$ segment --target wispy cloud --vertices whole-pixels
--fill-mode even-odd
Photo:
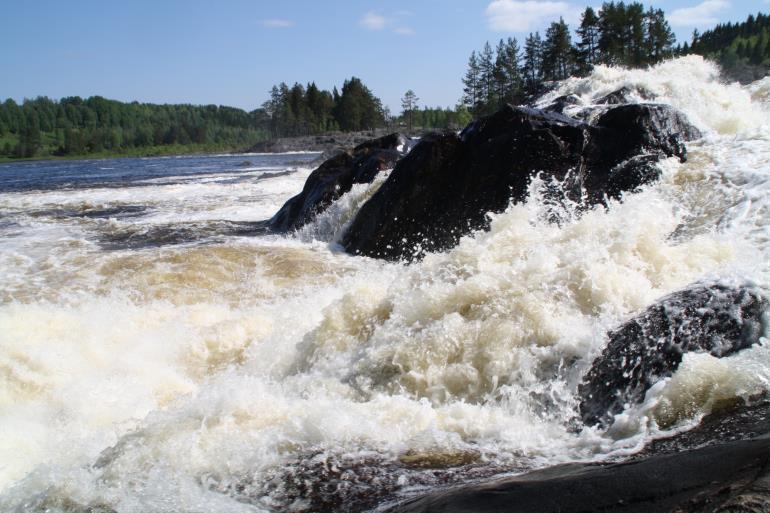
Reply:
[[[263,27],[270,28],[289,28],[295,25],[294,21],[285,19],[267,19],[259,21]]]
[[[580,9],[563,1],[545,0],[493,0],[487,7],[485,11],[488,27],[491,31],[521,32],[533,29],[545,22],[549,22],[561,17],[570,23],[578,20]]]
[[[698,26],[715,24],[719,22],[719,17],[716,15],[721,11],[730,7],[730,2],[726,0],[706,0],[695,6],[677,9],[672,12],[668,18],[671,24],[677,26]]]
[[[382,30],[392,21],[379,13],[373,11],[369,11],[362,17],[360,21],[360,25],[370,30]]]
[[[414,29],[408,26],[402,24],[402,19],[414,15],[411,11],[400,10],[387,15],[377,11],[369,11],[365,13],[359,21],[360,25],[368,30],[379,31],[386,29],[396,34],[410,36],[416,33]]]

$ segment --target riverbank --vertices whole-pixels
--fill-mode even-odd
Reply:
[[[38,155],[27,158],[17,158],[0,155],[0,164],[33,161],[48,161],[95,160],[104,159],[172,156],[183,155],[187,156],[198,155],[206,155],[222,153],[230,153],[237,154],[246,152],[243,147],[227,145],[165,145],[142,148],[136,148],[132,150],[116,152],[106,151],[81,155]]]

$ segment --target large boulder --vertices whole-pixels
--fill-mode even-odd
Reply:
[[[326,209],[332,202],[350,190],[354,183],[370,183],[381,170],[391,168],[409,150],[410,140],[397,132],[380,138],[367,141],[350,150],[341,152],[326,161],[309,175],[301,193],[288,200],[283,206],[269,221],[269,228],[276,232],[284,232],[297,229],[309,222],[319,213]]]
[[[620,413],[626,404],[640,403],[649,388],[662,378],[672,375],[681,362],[684,353],[692,351],[707,352],[717,357],[726,356],[756,344],[767,328],[768,300],[754,287],[730,287],[718,284],[700,284],[665,297],[609,334],[609,343],[594,363],[579,387],[580,413],[585,425],[608,424],[614,414]]]
[[[470,124],[459,136],[451,132],[439,133],[424,137],[408,156],[400,161],[388,179],[373,197],[363,205],[343,239],[343,244],[348,252],[393,260],[418,257],[425,251],[443,250],[453,246],[464,233],[488,226],[487,212],[503,211],[512,199],[519,202],[526,197],[528,185],[533,175],[540,171],[563,180],[579,160],[587,126],[561,115],[528,108],[507,106],[493,115]]]
[[[489,226],[488,212],[502,212],[510,203],[526,200],[529,183],[536,174],[563,182],[564,193],[574,200],[586,199],[590,203],[602,202],[607,197],[617,197],[658,178],[659,171],[653,164],[662,157],[673,156],[686,159],[684,141],[699,135],[686,121],[681,113],[668,106],[647,104],[615,107],[604,114],[595,125],[589,125],[554,112],[508,105],[494,114],[472,123],[458,136],[453,133],[439,133],[425,137],[406,158],[402,159],[380,189],[360,210],[341,242],[348,252],[393,260],[418,258],[426,251],[443,250],[454,246],[462,235]]]

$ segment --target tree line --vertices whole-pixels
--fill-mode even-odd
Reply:
[[[285,137],[310,135],[333,131],[355,131],[372,129],[384,126],[389,113],[382,103],[359,78],[353,77],[343,82],[341,93],[335,86],[332,91],[319,89],[313,81],[306,86],[296,83],[290,88],[285,82],[272,87],[269,100],[262,105],[262,111],[267,115],[269,132],[272,137]]]
[[[296,83],[291,87],[284,83],[272,87],[268,101],[251,112],[226,106],[162,105],[133,102],[127,103],[96,96],[87,98],[67,97],[58,101],[43,97],[25,100],[19,105],[12,98],[0,103],[0,156],[18,158],[41,156],[72,156],[94,154],[139,154],[151,150],[182,152],[187,150],[228,149],[245,149],[264,139],[317,134],[335,131],[356,131],[374,129],[396,123],[382,103],[359,78],[353,77],[343,82],[340,92],[336,87],[331,91],[321,90],[312,82],[306,86]],[[445,122],[449,115],[440,109],[424,109],[417,114],[417,120],[433,123]]]
[[[488,41],[481,51],[473,51],[470,56],[467,70],[463,78],[463,92],[462,103],[476,116],[493,112],[504,103],[523,103],[542,92],[549,82],[587,74],[594,65],[601,64],[640,67],[655,63],[674,54],[675,37],[662,10],[651,7],[646,10],[640,2],[629,3],[606,1],[598,12],[588,6],[582,14],[580,26],[576,29],[577,41],[573,42],[571,31],[563,19],[551,23],[542,38],[538,31],[525,37],[523,46],[514,38],[501,39],[494,50]]]
[[[738,73],[738,78],[742,78],[741,72],[756,69],[757,73],[748,75],[748,79],[763,76],[770,70],[770,16],[761,12],[756,15],[749,15],[746,21],[739,23],[730,23],[719,24],[712,29],[700,34],[697,30],[693,33],[691,43],[686,42],[677,48],[677,53],[684,54],[695,53],[719,62],[728,74]]]
[[[20,105],[10,98],[0,104],[0,155],[16,158],[52,155],[64,156],[97,153],[129,153],[135,149],[165,146],[226,147],[245,147],[267,137],[263,111],[248,112],[227,106],[160,105],[134,102],[126,103],[95,96],[85,99],[76,96],[63,98],[58,101],[43,97],[27,99]]]

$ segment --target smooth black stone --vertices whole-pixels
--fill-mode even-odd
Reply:
[[[301,193],[288,200],[283,206],[269,221],[269,228],[275,232],[284,232],[297,229],[309,222],[328,207],[332,202],[350,190],[354,183],[370,183],[380,171],[391,167],[408,151],[410,143],[406,137],[397,132],[383,137],[367,141],[348,151],[342,151],[326,161],[310,174]]]
[[[609,341],[603,352],[593,363],[578,390],[580,398],[580,413],[585,425],[609,424],[613,415],[621,412],[626,404],[640,403],[648,389],[660,379],[672,375],[681,362],[684,353],[692,351],[707,352],[717,357],[726,356],[756,344],[766,329],[768,301],[759,291],[751,287],[729,287],[717,284],[704,285],[700,284],[665,297],[639,315],[608,334]]]
[[[580,512],[645,513],[668,513],[765,512],[770,504],[770,437],[732,442],[693,450],[654,456],[642,460],[613,464],[565,464],[510,478],[434,493],[405,503],[388,511],[403,513],[576,513]]]
[[[686,159],[684,141],[699,135],[696,129],[690,126],[682,114],[669,106],[646,104],[615,107],[603,114],[593,126],[555,112],[508,105],[492,115],[473,122],[458,136],[450,132],[438,133],[424,137],[406,158],[399,161],[388,179],[373,197],[363,205],[341,242],[349,253],[392,260],[420,258],[425,252],[445,250],[454,246],[462,235],[489,226],[488,212],[502,212],[509,204],[526,200],[530,181],[539,174],[545,179],[562,182],[561,190],[556,193],[589,204],[604,203],[608,197],[617,198],[657,179],[660,173],[654,164],[662,157],[675,156]]]

